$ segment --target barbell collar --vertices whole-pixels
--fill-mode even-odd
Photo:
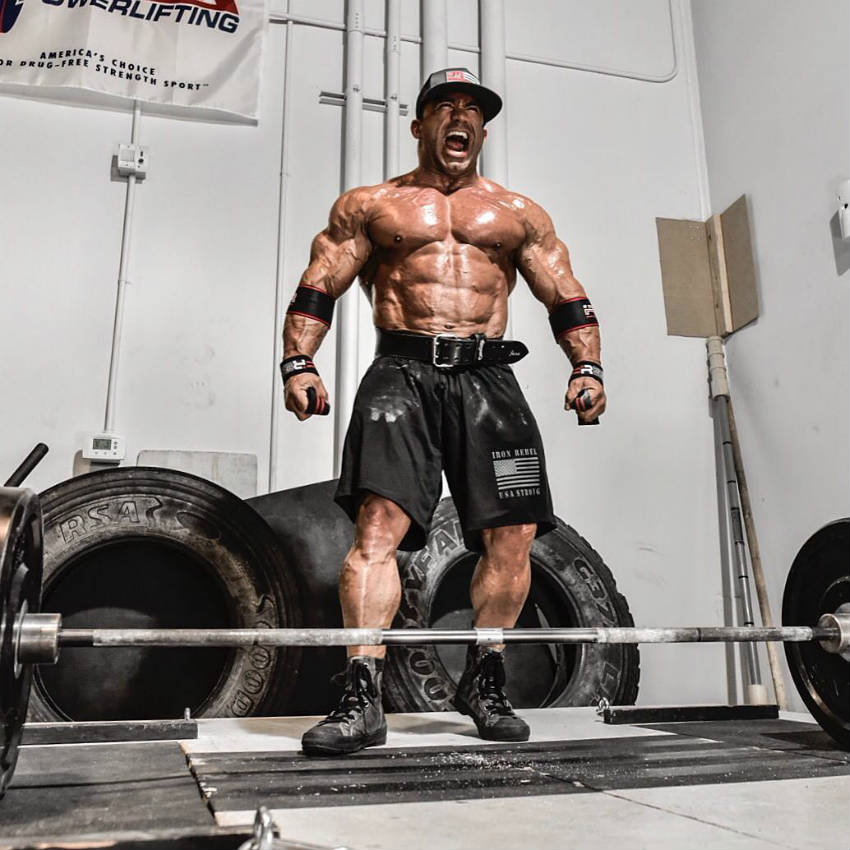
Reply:
[[[831,653],[838,654],[846,660],[850,662],[850,603],[844,603],[833,613],[825,613],[818,619],[818,628],[830,628],[836,632],[836,637],[820,641],[821,647]]]
[[[463,644],[494,645],[520,643],[580,644],[587,643],[627,644],[717,642],[802,642],[815,640],[840,646],[841,632],[838,626],[827,624],[814,627],[730,627],[608,628],[471,629],[465,630],[403,629],[392,630],[364,628],[332,629],[295,628],[291,629],[61,629],[58,633],[58,646],[82,647],[152,646],[157,647],[194,646],[240,647],[253,646],[353,646]]]
[[[59,653],[59,637],[61,633],[61,615],[49,613],[25,613],[16,620],[15,636],[16,644],[16,665],[31,664],[54,664],[58,661]]]

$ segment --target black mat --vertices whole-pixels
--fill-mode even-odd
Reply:
[[[770,749],[678,735],[459,747],[380,748],[341,758],[315,759],[295,752],[198,754],[190,757],[190,765],[215,812],[251,809],[261,802],[272,808],[297,808],[440,800],[479,799],[577,793],[633,788],[725,783],[845,775],[848,767],[841,761],[788,750]]]
[[[252,830],[248,827],[221,828],[213,826],[196,826],[187,828],[143,831],[113,831],[106,833],[69,834],[40,836],[32,835],[0,836],[0,850],[107,850],[185,850],[235,850],[252,837]]]
[[[175,741],[193,739],[198,737],[196,720],[153,720],[133,721],[51,722],[28,723],[24,725],[22,735],[22,745],[94,743],[128,741],[158,741],[171,740]]]
[[[36,835],[70,835],[137,830],[149,831],[213,825],[214,821],[200,794],[178,742],[168,742],[22,747],[11,786],[0,803],[0,834],[4,842],[11,836]]]
[[[749,746],[773,750],[792,751],[796,754],[824,758],[850,765],[850,752],[839,749],[839,745],[817,725],[781,719],[720,722],[689,722],[642,724],[640,727],[682,735],[721,741],[738,746]]]
[[[606,706],[602,712],[605,723],[613,725],[643,725],[663,723],[702,722],[759,719],[776,719],[779,715],[778,705],[773,704],[702,704],[704,705],[628,706]]]

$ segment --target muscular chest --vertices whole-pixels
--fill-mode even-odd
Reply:
[[[385,250],[409,253],[434,243],[470,245],[485,251],[511,251],[518,246],[525,233],[516,215],[502,205],[479,195],[461,192],[446,196],[434,190],[403,195],[386,203],[371,222],[370,235],[374,244]]]

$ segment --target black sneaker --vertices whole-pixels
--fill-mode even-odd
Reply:
[[[515,714],[503,690],[505,679],[503,652],[470,646],[467,656],[466,666],[459,683],[452,703],[461,713],[472,717],[482,739],[500,741],[527,741],[530,734],[530,727]]]
[[[382,660],[369,656],[350,657],[345,674],[345,689],[339,705],[323,720],[306,732],[302,738],[302,749],[306,755],[331,755],[353,753],[366,747],[384,744],[386,740],[387,728],[381,701]]]

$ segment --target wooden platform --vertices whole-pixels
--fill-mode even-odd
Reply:
[[[298,752],[243,752],[190,755],[190,766],[214,812],[249,809],[258,800],[275,809],[477,799],[584,793],[624,789],[841,776],[848,773],[846,754],[826,749],[808,750],[787,741],[779,748],[755,744],[756,739],[769,742],[768,736],[745,735],[746,741],[714,740],[675,733],[671,735],[511,744],[490,744],[452,748],[421,746],[409,749],[375,748],[341,758],[309,758]]]

